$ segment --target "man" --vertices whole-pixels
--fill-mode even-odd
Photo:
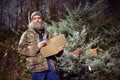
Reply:
[[[40,52],[40,49],[45,46],[47,45],[47,40],[48,40],[54,36],[45,29],[46,24],[42,19],[42,17],[39,11],[36,11],[31,14],[31,21],[28,26],[29,28],[22,34],[19,44],[18,49],[18,53],[20,53],[22,55],[26,56],[26,65],[27,69],[31,72],[32,80],[60,80],[59,77],[57,70],[57,62],[55,56],[58,56],[56,55],[45,58]],[[61,47],[60,50],[59,54],[61,54],[63,51],[63,47]]]

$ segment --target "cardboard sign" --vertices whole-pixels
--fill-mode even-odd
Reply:
[[[64,35],[62,34],[58,36],[56,36],[54,37],[49,40],[47,46],[41,48],[40,52],[42,53],[44,57],[48,57],[59,53],[60,52],[59,48],[63,46],[66,46],[64,45],[68,42],[67,41]]]

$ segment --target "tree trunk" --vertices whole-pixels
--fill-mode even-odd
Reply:
[[[57,17],[56,7],[55,4],[56,0],[49,0],[50,2],[49,1],[50,7],[50,14],[51,20],[52,20],[56,21]]]

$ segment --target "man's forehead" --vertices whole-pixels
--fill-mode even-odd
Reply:
[[[36,17],[42,17],[38,15],[34,15],[36,16],[33,16],[33,18]]]

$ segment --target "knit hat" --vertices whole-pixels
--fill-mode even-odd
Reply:
[[[31,19],[35,16],[37,16],[35,15],[41,16],[41,13],[38,11],[34,11],[31,15]]]

